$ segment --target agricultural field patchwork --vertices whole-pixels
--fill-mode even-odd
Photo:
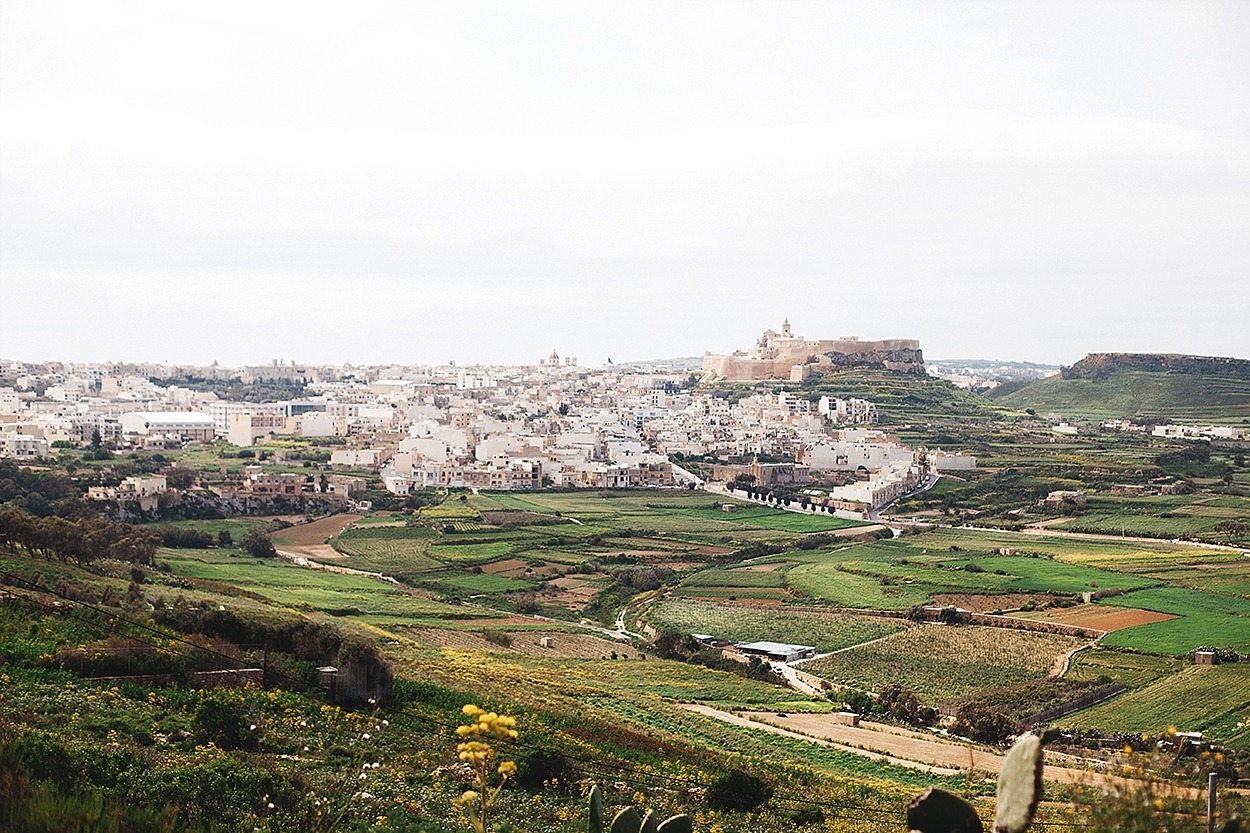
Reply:
[[[1228,521],[1246,521],[1250,516],[1250,498],[1233,495],[1199,494],[1172,496],[1099,495],[1090,501],[1086,511],[1076,518],[1058,525],[1061,529],[1117,535],[1143,535],[1164,538],[1187,537],[1219,543],[1248,543],[1246,536],[1226,533],[1220,525]]]
[[[442,603],[366,576],[348,575],[299,567],[279,559],[258,559],[233,551],[209,550],[174,550],[162,549],[157,558],[169,564],[176,574],[235,586],[262,595],[280,607],[339,616],[354,616],[373,623],[392,622],[396,623],[465,618],[467,609]]]

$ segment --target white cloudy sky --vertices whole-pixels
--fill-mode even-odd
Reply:
[[[918,337],[929,357],[993,357],[1069,363],[1096,349],[1250,356],[1250,2],[1174,2],[835,2],[184,2],[0,0],[0,356],[29,359],[116,359],[235,364],[281,357],[311,362],[531,362],[555,348],[586,363],[732,351],[787,316],[804,336]]]

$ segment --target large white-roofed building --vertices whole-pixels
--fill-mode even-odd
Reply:
[[[184,441],[211,442],[215,436],[216,424],[212,416],[203,413],[178,411],[166,412],[138,411],[122,414],[119,419],[123,436],[135,436],[142,437],[157,436],[177,438]]]

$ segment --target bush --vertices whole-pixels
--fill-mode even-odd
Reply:
[[[569,760],[557,751],[544,749],[538,749],[527,752],[517,760],[518,769],[515,781],[516,786],[531,793],[541,792],[545,788],[553,788],[567,791],[576,787],[581,775]]]
[[[250,721],[245,711],[243,702],[237,697],[225,692],[206,693],[197,705],[194,713],[193,724],[197,740],[206,743],[211,742],[223,749],[255,748],[257,737],[255,731],[249,728]]]
[[[706,800],[710,808],[721,811],[750,812],[770,800],[774,792],[774,788],[758,777],[737,769],[735,769],[715,780],[707,789]]]
[[[507,648],[512,645],[512,637],[507,633],[501,630],[488,628],[484,628],[481,632],[482,637],[489,643],[502,647]]]

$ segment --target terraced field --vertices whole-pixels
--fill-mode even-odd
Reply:
[[[832,681],[876,692],[895,682],[909,687],[931,704],[973,693],[984,688],[999,687],[1047,676],[1060,656],[1085,643],[1074,637],[974,626],[924,625],[907,629],[884,639],[805,664],[804,669]]]
[[[1072,657],[1067,677],[1082,680],[1095,680],[1105,676],[1132,689],[1142,688],[1158,680],[1189,667],[1190,663],[1185,659],[1147,654],[1132,653],[1096,647],[1080,651]]]
[[[428,529],[419,528],[366,526],[347,529],[336,538],[334,544],[335,548],[352,559],[351,566],[361,569],[381,571],[390,573],[427,570],[443,566],[440,562],[429,555],[429,550],[438,537]]]
[[[1182,731],[1202,731],[1227,739],[1229,745],[1239,748],[1250,746],[1250,664],[1240,663],[1220,666],[1192,666],[1137,690],[1131,691],[1064,719],[1062,725],[1076,727],[1161,734],[1170,726]]]
[[[704,633],[731,641],[771,641],[815,645],[819,652],[833,651],[890,635],[915,626],[902,620],[847,615],[790,609],[768,609],[673,599],[667,599],[647,609],[647,622],[658,628],[667,628],[686,633]]]

